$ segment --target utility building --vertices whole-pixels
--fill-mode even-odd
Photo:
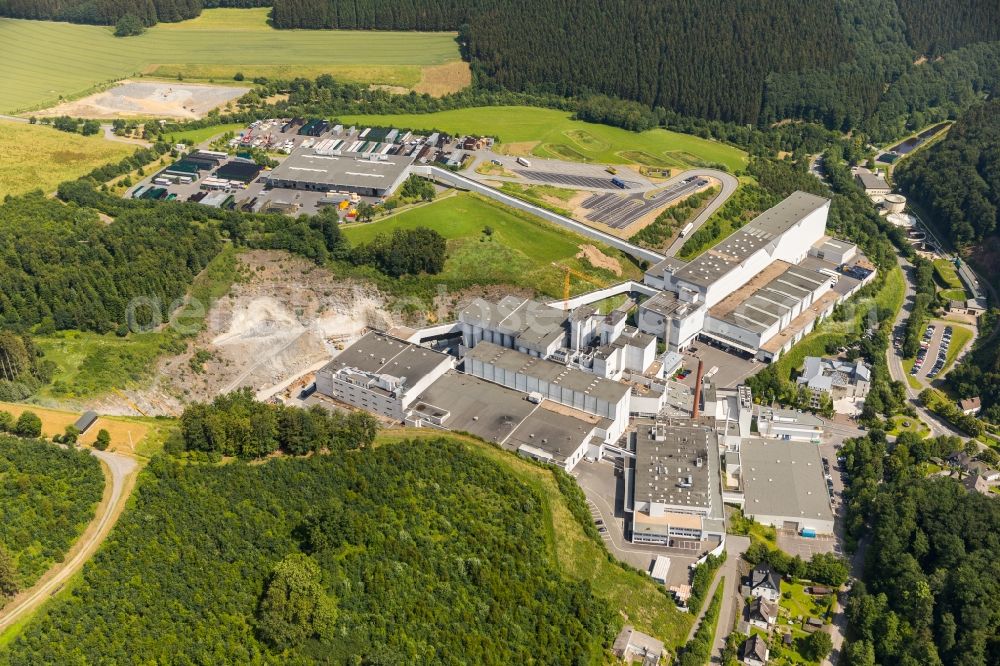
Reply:
[[[349,192],[371,197],[384,197],[392,193],[409,176],[409,168],[413,161],[412,157],[375,154],[367,156],[355,153],[331,154],[320,154],[312,147],[300,147],[268,175],[269,187],[324,192]]]

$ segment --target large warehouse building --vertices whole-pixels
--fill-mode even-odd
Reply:
[[[833,534],[834,519],[818,447],[784,440],[751,439],[744,442],[740,451],[742,481],[744,486],[745,500],[744,513],[759,523],[794,532],[811,531],[817,534]]]
[[[839,280],[849,281],[837,271],[858,254],[855,246],[824,235],[831,200],[803,192],[796,192],[687,264],[671,256],[646,271],[643,282],[662,291],[639,306],[638,327],[664,341],[671,352],[687,348],[699,336],[714,344],[767,361],[777,358],[813,329],[816,323],[831,314],[836,303],[847,297],[846,289],[834,290]],[[849,278],[854,285],[861,281]]]
[[[311,147],[301,147],[274,169],[268,176],[269,187],[324,192],[348,192],[371,197],[383,197],[389,195],[408,177],[409,168],[413,161],[413,156],[372,154],[366,155],[355,153],[331,154],[320,154]]]

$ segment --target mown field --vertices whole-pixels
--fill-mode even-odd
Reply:
[[[628,279],[641,279],[641,271],[621,253],[525,214],[472,194],[460,194],[374,222],[346,226],[343,231],[352,244],[368,243],[379,233],[390,233],[395,229],[410,229],[421,226],[435,229],[448,239],[448,256],[443,273],[426,278],[456,288],[478,284],[507,284],[536,291],[554,298],[562,296],[564,272],[556,263],[588,276],[591,282],[575,276],[571,277],[571,293],[581,293]],[[621,275],[597,268],[575,257],[583,244],[595,245],[621,266]]]
[[[63,98],[82,95],[101,83],[145,73],[173,77],[179,74],[189,79],[231,81],[235,72],[242,72],[248,80],[256,76],[317,76],[325,72],[346,80],[410,87],[420,84],[424,67],[442,66],[461,60],[453,33],[397,33],[391,32],[274,30],[266,24],[267,9],[206,9],[199,18],[175,24],[159,24],[138,37],[115,38],[110,27],[9,19],[0,19],[0,36],[4,57],[4,84],[0,89],[0,113],[53,105]]]
[[[482,107],[427,114],[412,114],[345,116],[340,119],[346,123],[387,125],[413,129],[437,129],[454,133],[469,133],[499,137],[502,149],[511,154],[534,155],[545,158],[617,164],[635,163],[643,165],[681,168],[702,164],[722,164],[731,171],[742,169],[747,163],[746,152],[724,144],[662,129],[655,129],[639,133],[613,127],[573,120],[568,112],[526,107]]]
[[[127,144],[107,141],[101,135],[88,137],[70,134],[47,127],[0,120],[0,198],[9,194],[14,195],[41,188],[46,193],[54,191],[58,183],[78,177],[101,165],[119,160],[133,152],[136,148]],[[0,97],[5,93],[0,87]]]

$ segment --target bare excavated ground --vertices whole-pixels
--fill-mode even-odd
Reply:
[[[239,255],[248,279],[233,286],[228,294],[215,302],[209,311],[205,328],[184,353],[161,360],[154,381],[147,387],[112,396],[102,408],[105,413],[179,414],[186,402],[211,400],[217,395],[250,386],[264,400],[322,366],[369,329],[389,330],[401,319],[384,309],[384,298],[370,285],[337,279],[329,271],[303,259],[275,251],[253,251]]]
[[[147,82],[125,81],[113,88],[36,113],[40,116],[58,116],[67,115],[75,117],[102,119],[111,119],[123,117],[168,117],[182,119],[198,119],[204,117],[211,110],[222,106],[244,94],[250,88],[174,82]]]

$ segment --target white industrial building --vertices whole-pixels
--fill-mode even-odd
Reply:
[[[822,419],[810,413],[799,410],[777,408],[760,405],[757,409],[757,423],[758,431],[761,437],[801,442],[820,443],[824,432]]]
[[[713,475],[719,474],[710,462],[718,457],[710,450],[717,447],[717,439],[711,429],[684,419],[676,422],[644,421],[637,424],[634,467],[625,466],[625,510],[632,513],[631,542],[673,545],[686,541],[699,541],[707,537],[705,521],[713,512]]]
[[[546,358],[565,346],[568,334],[567,312],[530,299],[506,296],[497,303],[477,298],[459,312],[458,320],[461,324],[464,344],[468,348],[474,348],[481,342],[487,342],[503,347],[509,348],[534,357]]]
[[[624,432],[628,424],[631,390],[628,385],[600,377],[556,362],[534,357],[488,342],[480,342],[464,356],[464,372],[530,395],[536,395],[538,400],[544,399],[609,420],[606,433],[601,436],[606,441],[616,441]]]
[[[399,421],[403,420],[406,411],[419,393],[456,365],[453,357],[376,332],[369,332],[316,373],[316,392],[340,402]]]
[[[744,513],[759,523],[794,532],[805,532],[825,535],[833,534],[834,520],[830,495],[825,481],[818,447],[777,440],[752,439],[744,442],[740,452],[742,462],[741,471],[745,498]]]
[[[825,236],[830,200],[803,192],[796,192],[687,264],[675,258],[667,258],[646,271],[643,282],[662,291],[639,306],[638,328],[664,341],[671,352],[685,349],[699,336],[733,351],[767,361],[774,360],[812,330],[816,323],[832,313],[835,304],[848,296],[833,289],[840,279],[837,269],[856,257],[857,246]]]

